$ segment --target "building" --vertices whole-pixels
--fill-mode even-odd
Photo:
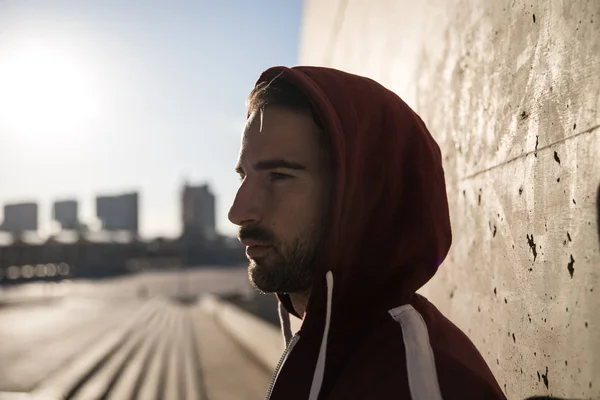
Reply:
[[[215,197],[207,184],[196,186],[190,186],[186,184],[183,189],[182,196],[182,221],[183,235],[200,235],[206,239],[213,240],[216,236],[215,207]]]
[[[0,231],[4,231],[13,234],[20,234],[27,231],[37,231],[38,227],[38,207],[37,203],[20,203],[18,204],[8,204],[4,206],[4,218],[2,223],[0,226]]]
[[[98,196],[96,199],[96,214],[102,225],[102,229],[108,231],[127,231],[137,235],[139,230],[138,221],[139,206],[138,203],[139,197],[137,192],[111,196]]]
[[[80,228],[80,224],[78,220],[78,205],[77,201],[73,200],[65,200],[61,201],[56,201],[53,206],[53,212],[52,216],[54,221],[58,222],[61,226],[61,230],[76,230]]]

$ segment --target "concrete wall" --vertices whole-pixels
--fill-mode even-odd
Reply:
[[[511,400],[539,393],[574,398],[600,398],[600,258],[595,198],[600,180],[600,1],[548,1],[354,0],[305,1],[300,63],[331,66],[371,77],[395,91],[420,114],[440,144],[444,155],[454,237],[452,251],[437,276],[421,291],[474,340]]]

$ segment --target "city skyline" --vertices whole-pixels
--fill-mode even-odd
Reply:
[[[65,231],[97,232],[105,230],[130,230],[137,235],[143,219],[139,215],[140,205],[143,201],[143,193],[132,191],[107,190],[95,194],[92,199],[88,199],[94,206],[94,216],[90,218],[81,218],[79,210],[82,203],[81,199],[61,197],[52,200],[48,215],[44,215],[39,208],[38,202],[34,199],[22,202],[9,202],[0,204],[0,235],[10,235],[10,231],[16,229],[15,233],[20,230],[16,226],[28,226],[22,230],[45,239]],[[180,196],[176,211],[178,215],[177,226],[177,232],[173,235],[140,235],[143,239],[164,238],[176,238],[183,234],[186,228],[186,223],[208,223],[216,234],[232,235],[218,229],[215,222],[214,207],[217,199],[212,192],[213,188],[206,182],[191,183],[186,181],[179,189]],[[197,204],[190,210],[186,193],[212,197],[209,204],[211,216],[196,215]],[[39,222],[49,218],[51,225],[50,229],[46,232],[40,230]],[[14,209],[10,215],[5,214],[7,208]],[[134,220],[126,221],[133,216]],[[204,201],[196,197],[196,201]],[[14,210],[21,207],[26,209]],[[32,224],[38,227],[32,228]]]
[[[234,235],[237,228],[227,220],[227,212],[240,182],[233,171],[245,118],[245,100],[259,73],[275,64],[292,65],[296,63],[301,9],[301,1],[286,2],[264,1],[250,4],[240,1],[217,3],[182,1],[158,4],[134,1],[125,3],[113,0],[98,3],[55,0],[51,1],[32,0],[28,2],[7,1],[0,3],[0,85],[4,90],[0,94],[0,204],[34,201],[39,205],[40,234],[49,233],[52,203],[59,199],[77,199],[81,220],[94,218],[94,195],[106,192],[140,192],[140,235],[174,237],[180,232],[179,189],[186,180],[209,183],[217,199],[216,221],[218,232]]]

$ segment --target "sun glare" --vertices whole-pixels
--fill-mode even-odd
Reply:
[[[11,136],[38,140],[48,138],[52,142],[70,135],[73,130],[81,128],[98,115],[99,109],[98,92],[83,61],[77,59],[77,54],[72,54],[57,46],[51,46],[33,40],[0,50],[0,134],[6,133]]]

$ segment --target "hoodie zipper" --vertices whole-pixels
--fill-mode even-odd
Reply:
[[[265,400],[269,400],[281,369],[289,355],[300,338],[298,334],[295,334],[290,340],[289,344],[284,351],[277,365],[269,385],[267,394]]]

